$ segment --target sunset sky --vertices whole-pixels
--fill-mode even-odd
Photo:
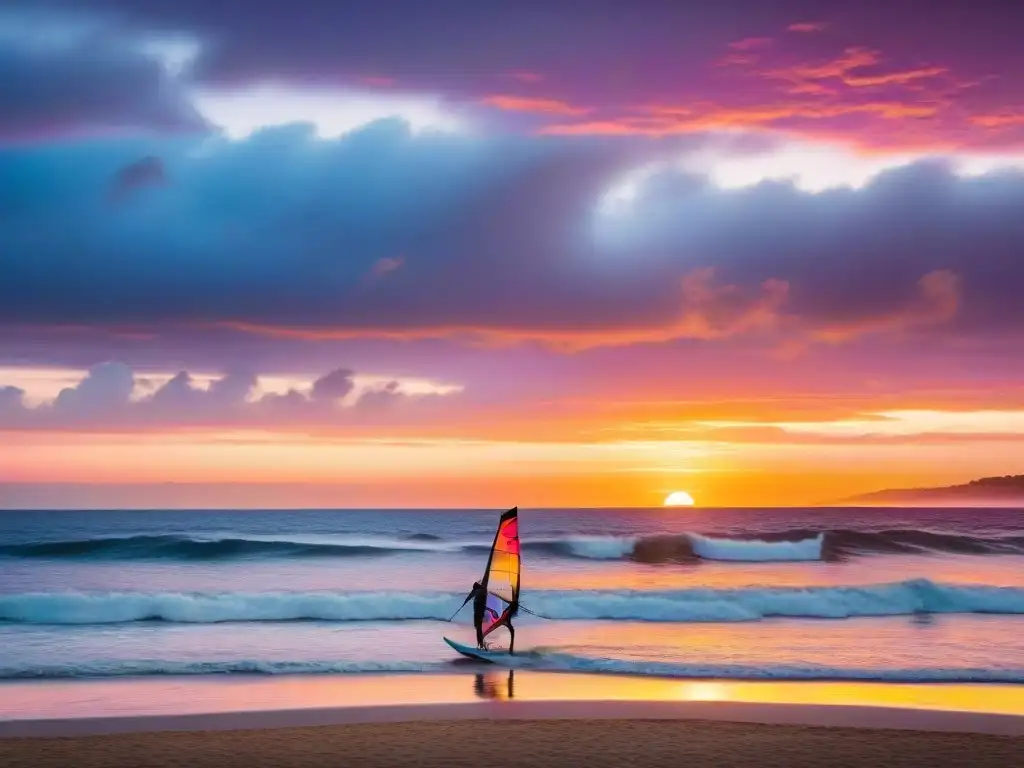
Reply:
[[[985,475],[1024,472],[1024,28],[1024,7],[1007,2],[572,2],[179,2],[5,0],[0,18],[0,506],[652,506],[679,489],[708,506],[824,503],[887,487],[950,484]]]

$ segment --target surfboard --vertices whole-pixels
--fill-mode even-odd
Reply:
[[[451,638],[444,637],[445,642],[456,651],[464,656],[485,662],[494,663],[507,660],[511,657],[506,649],[495,650],[491,651],[478,649],[474,646],[466,645],[450,639]]]

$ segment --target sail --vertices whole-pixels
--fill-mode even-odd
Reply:
[[[487,593],[486,606],[482,623],[482,630],[484,637],[505,623],[514,609],[518,608],[520,581],[520,547],[518,527],[518,507],[501,514],[482,583]]]

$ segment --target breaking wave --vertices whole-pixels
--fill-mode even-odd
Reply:
[[[912,529],[870,531],[794,529],[754,535],[708,536],[692,532],[638,537],[596,537],[578,536],[522,542],[524,551],[535,555],[600,560],[629,560],[646,563],[697,563],[703,560],[749,562],[836,560],[875,554],[921,554],[1024,555],[1024,534],[985,537]],[[488,551],[489,541],[451,541],[429,534],[415,534],[402,538],[346,536],[283,536],[235,535],[213,536],[164,534],[61,540],[0,545],[0,558],[131,560],[222,560],[244,558],[309,558],[376,557],[413,553],[476,553]]]
[[[1024,588],[950,585],[919,579],[895,583],[861,586],[689,589],[666,591],[541,591],[531,593],[527,609],[546,619],[670,622],[747,622],[772,617],[835,619],[865,616],[887,616],[942,613],[1024,614]],[[446,621],[465,596],[452,593],[373,592],[353,593],[310,592],[306,593],[144,593],[120,592],[98,593],[65,592],[61,593],[28,593],[0,596],[0,622],[61,625],[112,624],[151,621],[200,624],[234,622],[328,621],[333,622],[430,620]],[[520,622],[534,620],[529,614],[523,613]]]
[[[48,665],[26,664],[0,664],[0,680],[91,678],[136,676],[166,676],[228,674],[245,675],[331,674],[358,673],[406,673],[436,671],[447,665],[405,661],[359,662],[343,661],[220,660],[216,661],[131,660],[112,659]]]
[[[158,534],[9,544],[0,546],[0,557],[54,559],[153,559],[216,560],[249,557],[277,557],[281,558],[371,556],[421,551],[451,552],[474,546],[446,542],[431,534],[416,534],[403,539],[379,537],[341,536],[262,536],[249,534],[236,536],[193,536],[174,534]]]

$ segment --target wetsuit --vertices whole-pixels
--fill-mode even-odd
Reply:
[[[487,592],[482,586],[474,588],[471,594],[473,601],[473,618],[477,641],[478,648],[484,648],[483,625],[486,608]]]

